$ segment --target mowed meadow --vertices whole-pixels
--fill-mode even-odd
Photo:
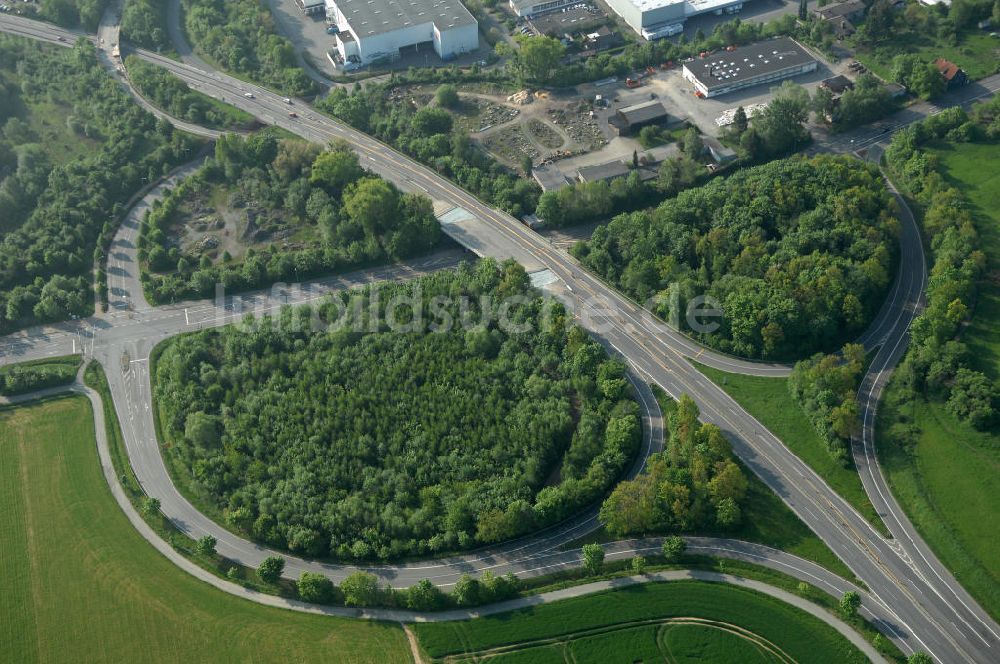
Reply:
[[[688,661],[700,653],[714,657],[703,661],[754,662],[747,658],[764,652],[756,643],[767,643],[799,663],[856,662],[867,661],[863,654],[828,624],[792,606],[751,590],[722,584],[693,581],[678,581],[633,586],[473,620],[442,623],[416,623],[412,627],[424,652],[433,659],[454,656],[463,661],[508,646],[528,646],[522,650],[506,653],[496,662],[600,661],[592,656],[614,653],[615,658],[602,661],[656,661],[654,654],[660,652],[664,660]],[[670,619],[720,622],[749,637],[737,640],[702,630],[682,630],[672,634],[675,624],[661,633],[641,623],[664,621]],[[558,659],[566,646],[572,650],[573,659]],[[724,652],[722,659],[712,659]]]
[[[316,616],[264,607],[230,596],[182,572],[141,538],[115,503],[99,466],[90,404],[84,397],[68,397],[0,411],[0,566],[4,570],[3,599],[0,610],[0,660],[7,662],[319,662],[372,663],[412,661],[403,631],[396,625]]]

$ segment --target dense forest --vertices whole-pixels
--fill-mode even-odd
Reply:
[[[299,65],[293,44],[277,32],[271,12],[261,0],[181,0],[184,11],[184,27],[192,45],[228,71],[251,78],[264,85],[291,96],[311,96],[318,89]]]
[[[56,49],[9,37],[0,37],[0,179],[0,331],[30,324],[64,319],[70,315],[88,315],[92,310],[91,270],[95,260],[100,264],[122,206],[135,192],[193,153],[198,144],[141,109],[100,67],[93,45],[83,40],[72,49]]]
[[[166,8],[168,3],[161,0],[124,0],[121,24],[121,38],[129,41],[138,46],[156,51],[173,49],[166,26]]]
[[[610,533],[617,536],[672,532],[688,532],[700,529],[728,528],[738,526],[742,517],[741,506],[749,485],[746,476],[734,459],[729,442],[717,426],[698,422],[699,408],[689,396],[683,394],[675,410],[669,414],[667,421],[668,441],[664,451],[651,457],[646,471],[632,480],[619,483],[602,505],[599,518]]]
[[[391,77],[386,83],[369,85],[350,93],[343,87],[333,89],[331,93],[317,103],[320,108],[356,128],[394,146],[433,168],[468,191],[517,217],[534,212],[541,191],[532,179],[519,177],[473,145],[467,134],[455,126],[453,113],[441,106],[427,106],[417,109],[413,105],[394,102],[391,93],[393,88],[413,77]],[[447,72],[437,72],[441,80],[461,79],[461,75],[449,76]]]
[[[333,143],[328,150],[300,140],[278,140],[269,130],[245,138],[229,133],[216,142],[214,159],[184,181],[143,220],[138,246],[144,287],[152,301],[163,302],[180,298],[213,295],[216,283],[222,283],[229,292],[263,286],[280,281],[299,281],[308,277],[426,252],[437,245],[442,235],[429,198],[415,194],[403,194],[391,184],[369,174],[359,164],[357,154],[345,143]],[[203,252],[181,252],[173,225],[182,216],[195,214],[185,206],[191,198],[210,199],[213,188],[224,192],[228,208],[236,211],[261,234],[274,227],[276,236],[297,229],[309,240],[288,246],[274,241],[259,251],[249,248],[241,260],[214,261]]]
[[[903,130],[894,137],[885,157],[890,170],[922,209],[921,223],[929,244],[932,261],[926,293],[926,307],[912,324],[910,349],[899,370],[906,389],[944,402],[954,415],[980,429],[987,430],[996,424],[1000,390],[988,376],[970,367],[968,346],[961,340],[960,333],[975,303],[978,280],[983,277],[987,262],[968,202],[963,193],[949,184],[938,170],[935,158],[921,149],[922,145],[942,140],[959,142],[997,137],[1000,132],[1000,103],[994,99],[975,108],[971,117],[961,108],[951,108]]]
[[[91,32],[96,31],[109,0],[39,0],[37,11],[39,17],[66,27],[82,27]]]
[[[896,264],[898,224],[892,213],[894,207],[877,170],[853,159],[823,156],[808,159],[794,158],[739,171],[731,177],[683,192],[654,210],[622,215],[596,230],[589,242],[575,244],[573,252],[586,266],[662,316],[716,348],[744,356],[776,358],[799,357],[835,345],[861,331],[881,305]],[[688,305],[700,294],[712,295],[722,308],[720,326],[715,332],[694,332],[687,319]]]
[[[631,400],[623,363],[609,359],[602,347],[569,321],[561,305],[538,297],[521,265],[486,260],[407,283],[394,283],[336,296],[340,304],[283,311],[280,318],[191,334],[170,340],[154,362],[155,399],[169,451],[195,491],[214,502],[232,527],[268,544],[311,555],[363,559],[434,553],[504,540],[563,519],[599,498],[623,473],[638,450],[641,434],[637,403]],[[388,304],[396,297],[408,298],[430,314],[409,317],[410,331],[390,331]],[[315,314],[323,321],[338,320],[333,332],[317,331],[310,318]]]
[[[130,80],[137,90],[151,103],[174,117],[199,125],[219,129],[243,129],[254,123],[254,119],[251,115],[233,107],[226,105],[190,88],[185,82],[158,66],[131,55],[125,60]]]
[[[851,463],[850,446],[851,438],[859,432],[860,424],[856,395],[865,366],[865,354],[863,346],[856,344],[847,344],[840,354],[824,355],[820,354],[796,363],[788,383],[792,395],[800,404],[826,445],[832,457],[846,467]]]

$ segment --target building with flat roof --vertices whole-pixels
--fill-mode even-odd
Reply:
[[[398,58],[402,49],[430,43],[437,54],[445,61],[478,48],[478,22],[459,0],[325,0],[327,21],[336,26],[335,49],[343,62],[364,65],[381,60],[392,60]]]
[[[721,14],[735,14],[741,10],[745,0],[606,0],[607,5],[626,22],[636,32],[648,40],[674,35],[682,32],[685,20],[690,17],[708,13]]]
[[[786,36],[737,48],[731,51],[721,51],[683,65],[682,76],[694,85],[698,94],[703,97],[713,97],[762,84],[775,82],[801,74],[814,71],[818,68],[818,63],[801,45]]]

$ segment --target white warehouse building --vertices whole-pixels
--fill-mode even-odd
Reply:
[[[399,57],[400,50],[426,43],[432,44],[434,50],[444,61],[478,49],[478,22],[459,0],[326,0],[327,22],[338,30],[334,37],[336,50],[345,63],[364,65],[380,60],[393,60]]]
[[[708,13],[723,14],[734,14],[741,10],[745,0],[606,0],[607,5],[638,33],[648,40],[675,35],[682,32],[684,21],[690,17]]]

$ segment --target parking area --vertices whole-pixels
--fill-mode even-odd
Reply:
[[[294,0],[266,0],[270,7],[280,33],[292,41],[297,50],[304,54],[306,61],[321,73],[330,77],[337,73],[332,64],[326,56],[327,52],[333,47],[334,37],[326,32],[327,26],[323,12],[307,16],[299,9]]]
[[[561,10],[541,15],[530,19],[526,22],[528,27],[533,28],[536,33],[562,38],[564,35],[577,33],[583,31],[592,30],[609,22],[607,17],[602,11],[591,5],[581,3]]]
[[[771,98],[771,88],[780,83],[770,85],[764,84],[717,97],[705,99],[696,97],[694,86],[682,77],[680,64],[667,71],[657,70],[655,74],[643,77],[641,87],[630,89],[625,87],[622,80],[612,85],[597,87],[591,84],[579,88],[580,94],[592,97],[596,94],[603,94],[609,102],[608,108],[596,112],[605,123],[618,109],[654,99],[661,101],[670,116],[688,121],[706,135],[719,136],[720,128],[715,121],[724,112],[735,107],[766,103]],[[846,64],[832,65],[815,52],[810,51],[820,64],[816,71],[788,79],[813,93],[822,80],[846,71]]]
[[[725,15],[717,16],[712,13],[704,14],[687,19],[684,26],[684,34],[689,40],[693,39],[700,28],[705,35],[711,34],[716,25],[730,21],[736,18],[748,23],[765,23],[779,18],[788,14],[798,14],[798,0],[750,0],[745,2],[740,12],[735,15]],[[681,37],[679,35],[670,39],[675,42]]]
[[[335,36],[327,33],[327,22],[323,12],[307,15],[296,5],[295,0],[266,0],[274,16],[279,32],[290,40],[309,65],[326,77],[343,76],[346,72],[337,70],[326,54],[334,47]],[[379,70],[401,70],[410,67],[440,66],[443,62],[428,42],[400,51],[398,60],[377,66]],[[477,50],[463,54],[448,63],[460,66],[470,66],[475,63],[483,63],[492,55],[492,48],[480,32],[479,46]],[[367,68],[357,71],[367,72]]]

